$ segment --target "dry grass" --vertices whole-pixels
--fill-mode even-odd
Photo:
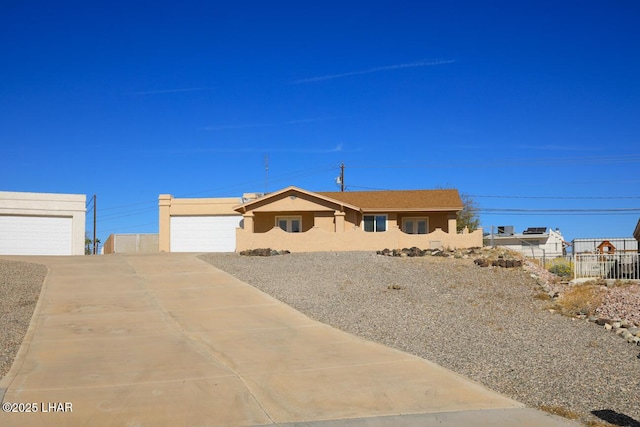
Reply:
[[[552,298],[551,297],[547,292],[539,291],[534,296],[535,299],[542,301],[551,301]]]
[[[561,406],[541,405],[537,408],[548,413],[568,419],[576,421],[583,423],[588,427],[612,427],[613,425],[605,421],[587,420],[586,421],[582,418],[580,414],[569,409]]]
[[[610,427],[614,426],[614,425],[604,421],[588,421],[586,424],[587,427]]]
[[[573,420],[577,420],[581,417],[579,414],[567,408],[559,406],[541,405],[538,409],[561,417]]]
[[[567,289],[557,301],[554,308],[558,310],[563,314],[568,316],[587,315],[594,314],[597,307],[602,303],[603,293],[601,286],[589,283],[586,283],[573,286]]]

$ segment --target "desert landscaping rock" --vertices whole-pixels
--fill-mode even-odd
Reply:
[[[579,414],[583,422],[602,422],[591,411],[615,413],[640,422],[640,362],[638,348],[592,322],[564,317],[549,307],[552,302],[534,298],[542,291],[537,279],[544,277],[552,293],[561,292],[560,284],[549,283],[555,277],[526,264],[523,268],[478,267],[473,260],[482,257],[477,254],[467,258],[428,256],[381,256],[374,253],[352,252],[348,253],[293,253],[285,257],[241,257],[234,254],[207,254],[203,259],[290,305],[315,319],[354,334],[425,358],[471,378],[497,391],[533,407],[562,407]],[[610,318],[622,317],[611,310]],[[488,259],[501,259],[494,253]]]
[[[19,349],[27,330],[37,302],[47,270],[45,266],[29,263],[5,260],[0,260],[0,379],[8,372]]]
[[[285,255],[291,253],[287,250],[280,250],[280,251],[269,248],[260,248],[258,249],[254,249],[242,251],[239,254],[243,256],[270,256]]]

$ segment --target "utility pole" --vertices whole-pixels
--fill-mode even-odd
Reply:
[[[344,179],[344,163],[341,163],[340,170],[341,168],[340,176],[341,192],[344,192],[344,186],[345,188]]]
[[[93,200],[93,255],[96,255],[97,250],[96,231],[97,214],[96,203],[96,196],[94,193]]]

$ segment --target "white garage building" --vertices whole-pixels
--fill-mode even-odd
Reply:
[[[158,244],[160,252],[234,252],[236,248],[236,228],[240,226],[243,217],[233,209],[242,203],[242,198],[175,198],[169,194],[159,195],[159,239]]]
[[[77,194],[32,193],[24,192],[6,192],[0,191],[0,255],[84,255],[84,247],[86,212],[86,196]]]

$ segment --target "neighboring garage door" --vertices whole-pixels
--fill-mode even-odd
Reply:
[[[9,255],[72,255],[72,217],[24,216],[10,216],[0,215],[0,254]]]
[[[170,252],[235,252],[235,243],[236,229],[239,225],[242,218],[241,216],[175,216],[170,218]]]

